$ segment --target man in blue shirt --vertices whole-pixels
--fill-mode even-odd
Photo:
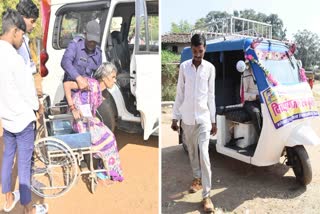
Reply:
[[[92,77],[93,74],[98,68],[102,63],[102,52],[97,43],[100,43],[100,25],[94,20],[87,22],[86,29],[85,38],[81,37],[77,37],[72,40],[69,44],[62,58],[61,65],[65,72],[63,81],[76,81],[80,89],[88,89],[88,84],[85,77]]]
[[[29,34],[32,32],[36,25],[36,20],[38,19],[39,15],[39,10],[35,4],[31,1],[21,1],[16,5],[17,10],[22,16],[25,22],[26,26],[26,33],[28,33]],[[29,40],[30,40],[27,34],[23,35],[23,42],[22,46],[18,49],[18,53],[23,57],[28,70],[29,70],[31,74],[35,74],[37,71],[35,63],[33,62],[30,50],[29,44]]]

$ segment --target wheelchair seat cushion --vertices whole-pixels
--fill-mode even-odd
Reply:
[[[65,143],[72,149],[77,149],[91,146],[91,136],[89,132],[85,132],[87,133],[78,133],[62,135],[57,135],[53,137],[63,141]]]

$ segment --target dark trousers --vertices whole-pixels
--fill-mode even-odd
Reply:
[[[256,100],[254,101],[245,101],[244,106],[244,107],[246,111],[250,116],[253,123],[256,131],[259,136],[261,131],[262,126],[261,113],[261,106],[260,101]]]
[[[2,166],[1,172],[2,192],[3,194],[11,192],[12,184],[12,169],[15,155],[18,153],[18,159],[17,157],[18,167],[19,186],[20,196],[21,196],[20,201],[22,205],[28,205],[31,201],[31,192],[30,188],[31,178],[31,161],[34,147],[35,131],[35,122],[31,122],[25,129],[18,133],[12,133],[4,129],[3,134],[4,144],[4,148]]]

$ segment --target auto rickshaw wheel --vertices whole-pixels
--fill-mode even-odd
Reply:
[[[305,149],[302,145],[297,145],[299,146],[291,147],[287,147],[287,151],[288,163],[292,167],[297,180],[301,185],[305,186],[309,184],[311,182],[312,178],[312,170],[310,160],[306,150]]]

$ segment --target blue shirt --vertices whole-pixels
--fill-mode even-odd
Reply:
[[[85,49],[85,39],[81,37],[75,37],[69,44],[63,56],[61,63],[62,68],[64,69],[65,73],[63,81],[75,81],[78,76],[88,77],[92,77],[93,74],[98,68],[102,63],[102,51],[97,45],[93,53],[88,54]]]
[[[17,50],[18,54],[22,56],[27,67],[27,69],[31,74],[35,74],[37,71],[35,63],[33,62],[30,50],[29,43],[30,40],[28,36],[26,34],[23,36],[23,40],[24,40],[20,48]]]

